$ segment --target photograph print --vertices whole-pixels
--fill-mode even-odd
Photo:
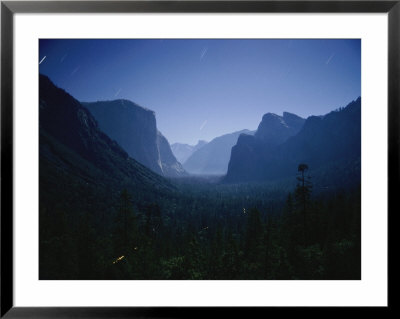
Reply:
[[[39,39],[39,280],[361,280],[361,39]]]

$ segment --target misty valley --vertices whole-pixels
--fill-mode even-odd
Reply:
[[[361,98],[336,107],[326,114],[304,118],[286,111],[281,115],[265,112],[256,130],[246,128],[191,145],[182,143],[169,144],[168,137],[158,131],[155,112],[126,99],[90,102],[81,102],[53,83],[49,77],[39,74],[39,279],[143,280],[147,279],[228,280],[254,279],[271,280],[334,280],[361,279]]]

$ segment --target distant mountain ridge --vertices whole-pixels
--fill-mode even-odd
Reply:
[[[202,147],[207,144],[207,142],[203,140],[199,140],[197,144],[196,145],[192,145],[181,143],[174,143],[171,145],[171,149],[173,153],[177,159],[180,163],[184,163],[193,153]]]
[[[310,116],[299,129],[301,122],[290,114],[287,123],[295,130],[285,130],[277,127],[279,119],[275,115],[265,114],[254,137],[241,135],[233,148],[228,170],[225,181],[229,183],[272,180],[296,175],[299,163],[307,163],[312,170],[329,165],[346,161],[350,165],[358,165],[361,154],[361,97],[350,103],[344,108],[329,113],[324,116]],[[277,138],[277,132],[284,133]],[[285,115],[281,119],[285,119]]]
[[[163,176],[174,177],[187,175],[182,166],[176,159],[172,152],[168,141],[157,128],[155,113],[128,100],[119,99],[119,100],[108,101],[88,102],[82,103],[93,115],[99,124],[100,129],[122,146],[130,156],[153,171]]]
[[[240,134],[254,134],[254,131],[246,130],[239,131],[217,137],[193,153],[183,164],[184,169],[191,174],[214,175],[219,175],[226,174],[231,153],[231,149],[236,143]]]

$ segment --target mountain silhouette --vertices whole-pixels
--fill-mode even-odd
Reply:
[[[181,143],[175,143],[171,145],[171,149],[173,153],[177,159],[180,163],[184,163],[193,153],[202,147],[207,144],[207,142],[203,140],[199,140],[197,144],[196,145],[192,145]]]
[[[186,171],[192,174],[213,175],[219,175],[226,174],[231,153],[231,149],[236,143],[240,134],[253,134],[254,132],[247,130],[242,130],[233,133],[227,134],[217,137],[193,153],[183,164]]]
[[[310,168],[314,170],[325,168],[329,170],[329,166],[340,163],[354,167],[359,165],[361,154],[361,97],[350,103],[345,107],[329,113],[324,116],[310,116],[295,135],[301,124],[296,117],[289,116],[290,120],[284,122],[295,129],[290,131],[279,128],[278,121],[274,115],[265,115],[254,137],[243,135],[239,137],[238,142],[233,148],[225,181],[231,183],[255,181],[267,181],[296,175],[298,163],[307,163]],[[287,140],[283,139],[286,133]],[[285,119],[285,115],[281,119]]]
[[[119,145],[100,130],[96,121],[89,111],[79,102],[65,91],[55,86],[48,77],[40,74],[39,81],[39,136],[40,182],[45,184],[62,183],[61,179],[55,180],[55,176],[68,179],[74,176],[74,181],[95,185],[107,182],[118,184],[120,186],[126,183],[133,185],[139,190],[147,190],[151,189],[155,191],[163,189],[168,190],[172,187],[164,178],[153,172],[129,156]],[[43,186],[42,191],[47,188]]]

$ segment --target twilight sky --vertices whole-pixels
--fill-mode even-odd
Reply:
[[[104,100],[127,99],[156,112],[157,126],[170,143],[178,142],[194,144],[200,139],[209,141],[215,137],[243,129],[255,130],[264,114],[270,112],[280,115],[286,111],[305,117],[312,115],[321,115],[347,104],[361,95],[361,40],[166,40],[61,40],[39,40],[39,71],[80,101],[84,102]]]

